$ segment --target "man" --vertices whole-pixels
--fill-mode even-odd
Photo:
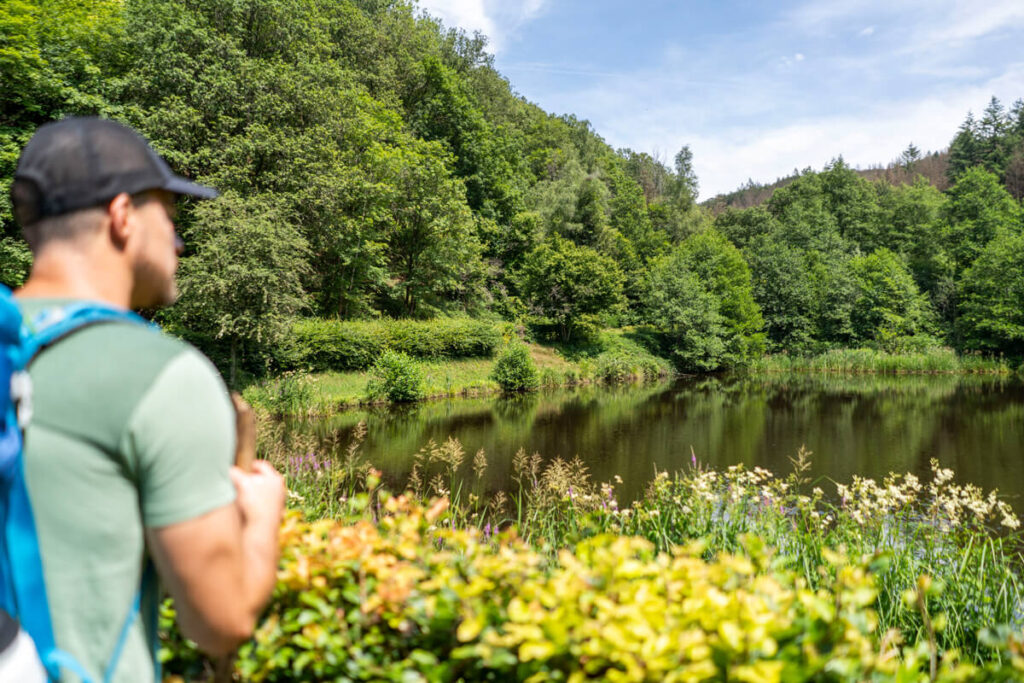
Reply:
[[[26,478],[35,516],[57,646],[73,655],[93,677],[102,681],[139,586],[147,558],[152,558],[161,580],[175,600],[182,632],[210,654],[226,654],[249,636],[275,582],[278,531],[285,495],[282,477],[260,460],[249,473],[230,466],[235,446],[235,419],[227,390],[212,365],[189,345],[141,325],[107,322],[82,329],[42,353],[31,367],[34,415],[25,433]],[[176,197],[213,198],[216,192],[176,176],[142,138],[126,126],[95,118],[73,118],[42,126],[24,148],[11,190],[14,211],[35,258],[31,274],[17,296],[26,319],[70,302],[91,301],[121,308],[154,308],[172,303],[177,296],[174,275],[182,245],[173,224]],[[155,677],[151,648],[156,637],[144,619],[135,619],[114,669],[112,681],[149,682]],[[143,611],[158,598],[155,588],[142,595]]]

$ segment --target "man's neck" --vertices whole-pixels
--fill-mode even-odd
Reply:
[[[127,309],[130,303],[131,289],[130,273],[121,265],[97,254],[59,247],[55,245],[37,254],[28,281],[14,294],[20,298],[60,298],[92,300]]]

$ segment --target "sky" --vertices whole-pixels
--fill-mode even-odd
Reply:
[[[420,7],[450,26],[486,34],[497,70],[509,80],[514,91],[549,112],[586,118],[609,144],[651,154],[669,164],[682,144],[691,146],[702,199],[733,190],[750,180],[765,183],[807,167],[818,169],[840,154],[851,165],[862,168],[892,162],[911,142],[923,151],[945,149],[969,110],[979,115],[994,95],[1008,107],[1024,93],[1024,0],[633,0],[419,0]]]

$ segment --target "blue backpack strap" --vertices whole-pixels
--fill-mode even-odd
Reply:
[[[140,585],[133,599],[132,605],[123,625],[116,645],[108,662],[104,678],[104,683],[111,683],[113,677],[134,623],[141,613],[142,600],[146,593],[153,591],[157,584],[157,576],[155,568],[151,559],[147,559],[144,568]],[[154,664],[155,681],[160,682],[160,665],[158,659],[158,641],[157,636],[158,620],[158,597],[149,607],[147,617],[147,626],[149,630],[151,657]]]
[[[44,310],[34,317],[22,330],[20,368],[26,368],[39,353],[70,335],[88,326],[100,323],[117,322],[127,322],[152,327],[156,326],[133,312],[93,302],[82,302]]]

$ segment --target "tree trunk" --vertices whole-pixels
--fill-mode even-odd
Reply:
[[[230,370],[229,379],[230,388],[235,389],[237,386],[236,382],[237,378],[237,368],[238,342],[237,337],[232,337],[231,342]]]

